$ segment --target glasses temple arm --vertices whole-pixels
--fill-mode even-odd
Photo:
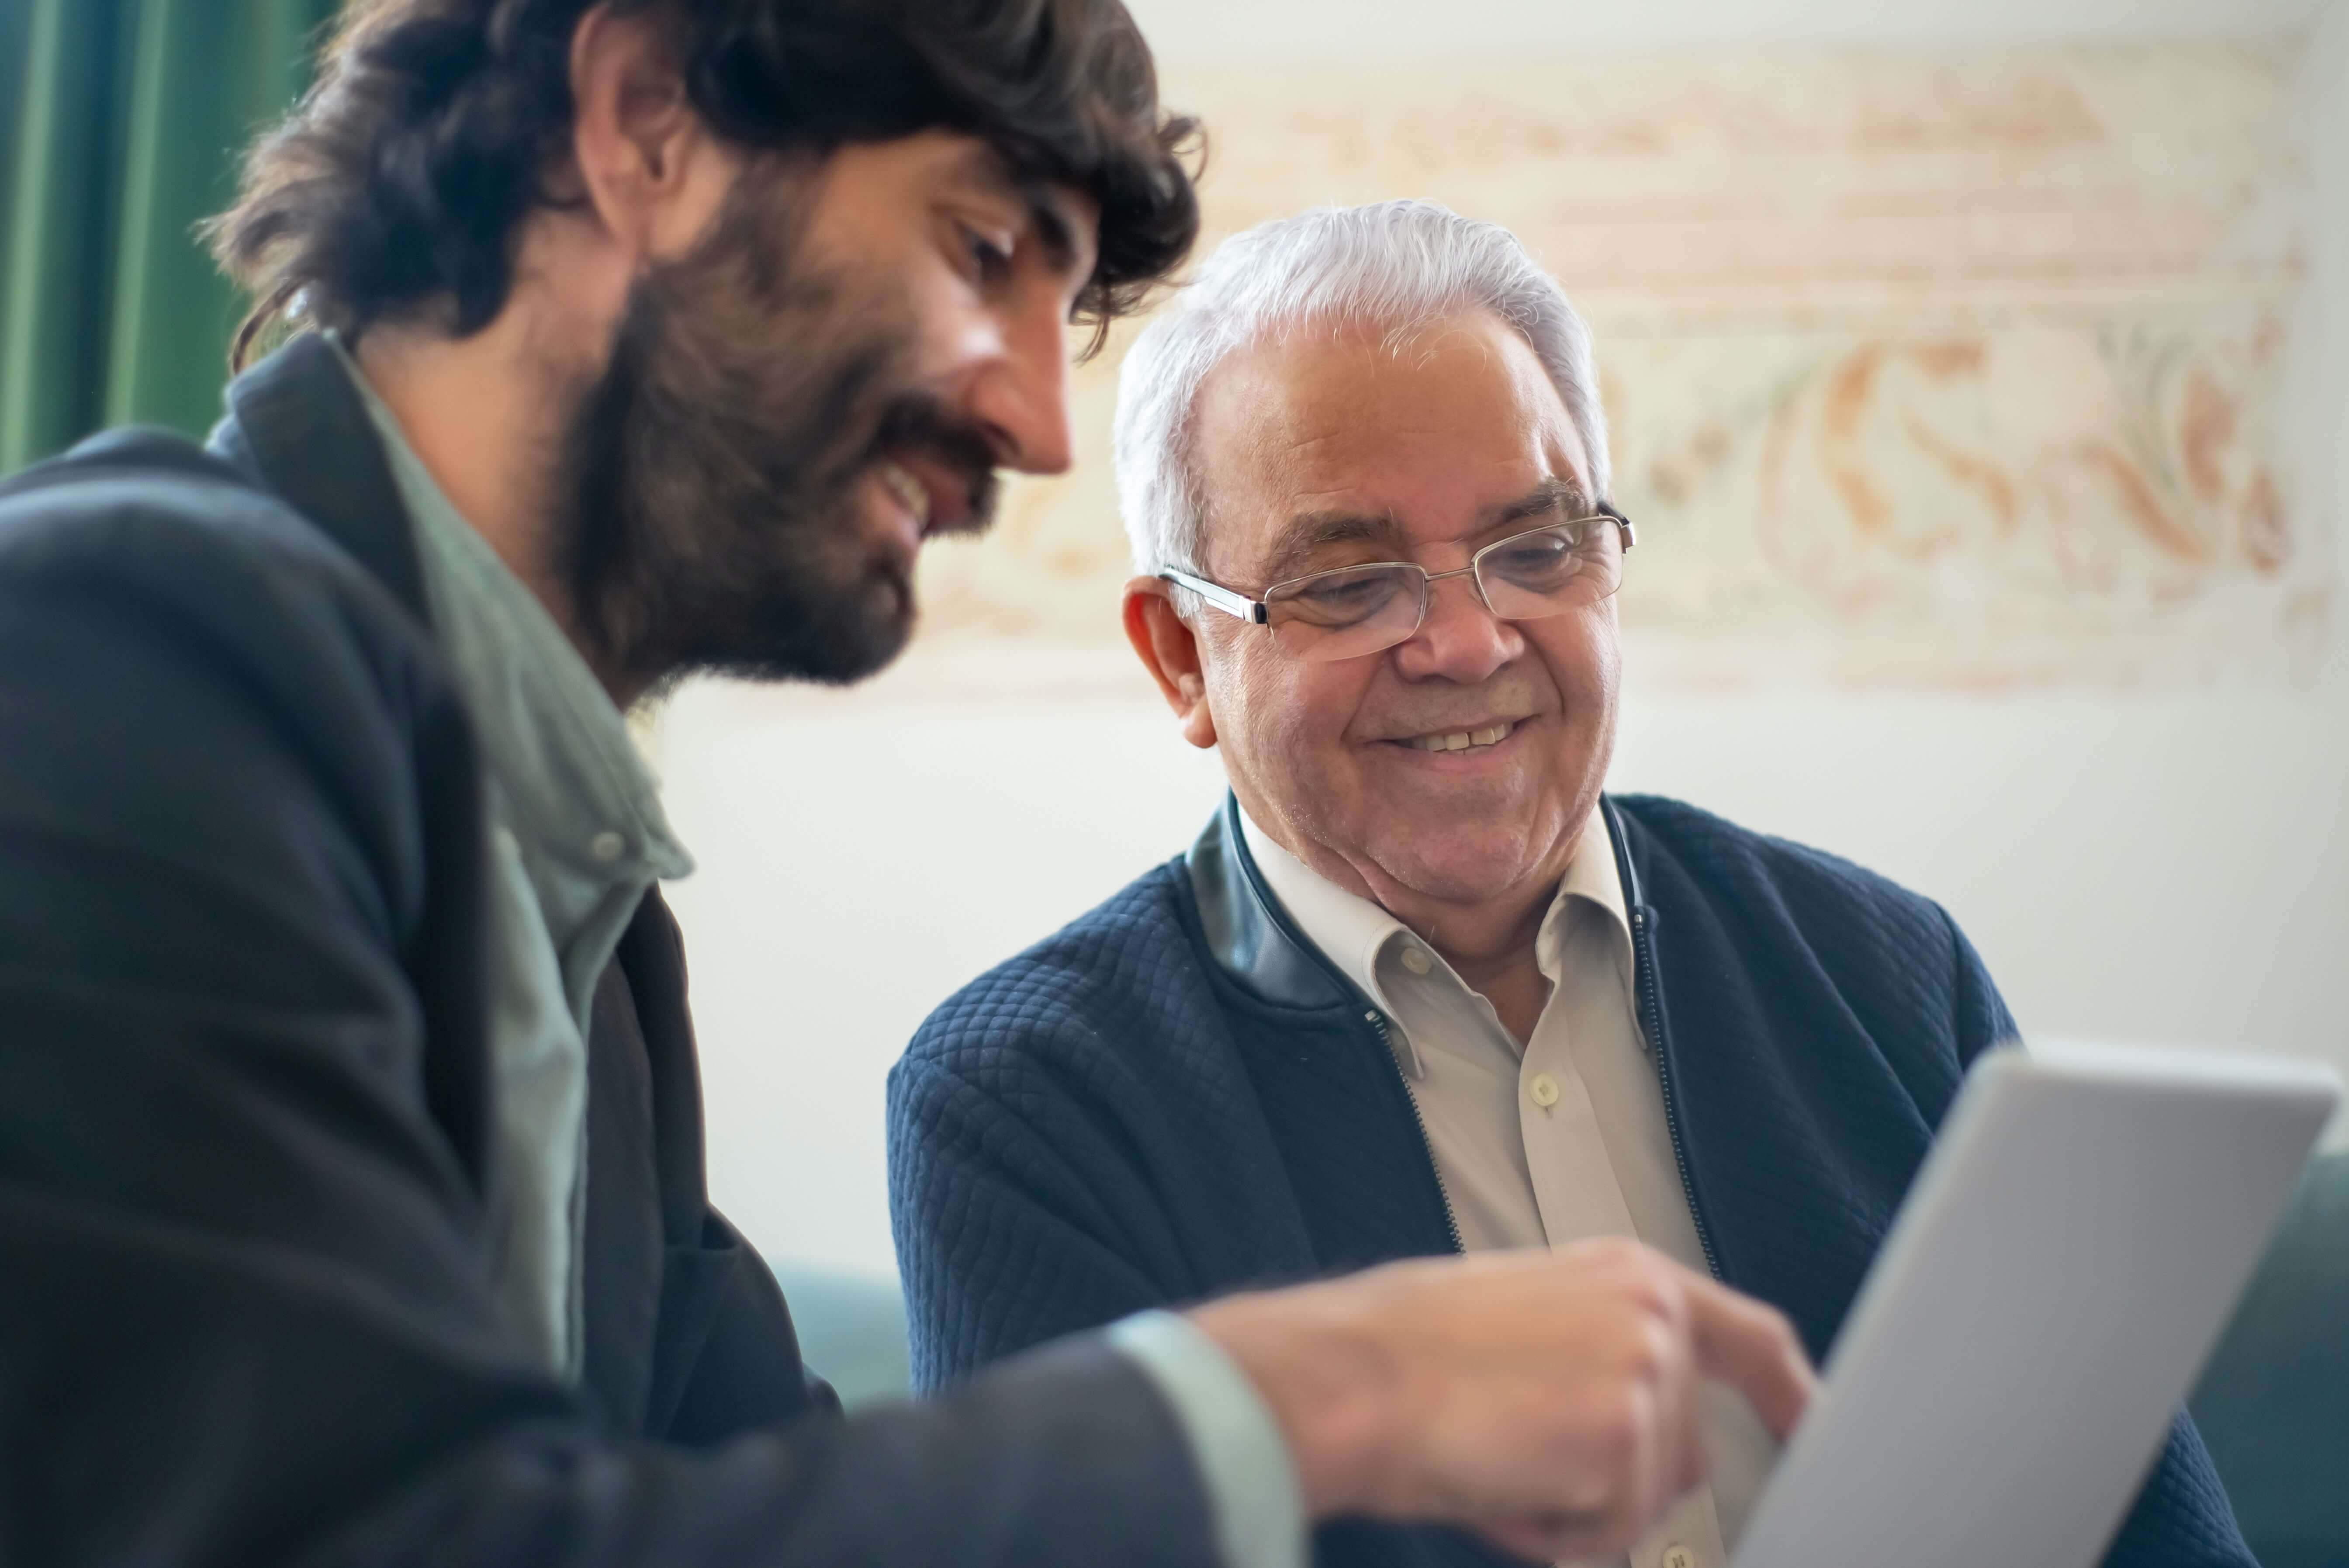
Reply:
[[[1216,607],[1246,622],[1260,625],[1269,623],[1266,606],[1239,593],[1184,571],[1167,567],[1157,574],[1160,578],[1189,589]]]
[[[1619,525],[1624,548],[1627,552],[1635,546],[1637,542],[1637,531],[1630,520],[1610,504],[1602,504],[1598,514],[1613,521]]]

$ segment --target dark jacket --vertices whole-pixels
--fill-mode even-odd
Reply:
[[[1379,1011],[1302,936],[1263,883],[1229,802],[1189,852],[964,990],[930,1017],[891,1076],[892,1212],[910,1302],[916,1379],[931,1388],[1034,1343],[1149,1306],[1457,1249],[1457,1234]],[[1632,928],[1639,1018],[1655,1061],[1687,1195],[1713,1274],[1788,1313],[1815,1359],[1823,1357],[1969,1062],[2014,1028],[1977,956],[1940,908],[1848,864],[1661,798],[1619,797],[1605,802]],[[2251,1562],[2198,1437],[2183,1416],[2109,1556],[2113,1568],[2211,1568]],[[1461,1536],[1343,1523],[1322,1532],[1322,1561],[1352,1564],[1490,1561]]]
[[[0,487],[0,1561],[11,1563],[1072,1564],[1208,1562],[1207,1510],[1179,1430],[1143,1375],[1096,1340],[1048,1351],[940,1406],[848,1419],[802,1366],[787,1308],[764,1266],[705,1199],[698,1079],[677,927],[648,895],[595,994],[590,1037],[584,1387],[543,1372],[500,1315],[491,1281],[501,1181],[491,1130],[483,784],[471,731],[425,616],[409,524],[357,393],[324,344],[302,339],[237,382],[211,452],[160,434],[109,435]]]

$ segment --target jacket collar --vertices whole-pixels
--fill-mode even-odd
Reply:
[[[1262,1001],[1279,1006],[1311,1008],[1371,1004],[1301,930],[1271,891],[1247,844],[1236,797],[1227,792],[1223,805],[1184,857],[1208,953],[1230,980]],[[1634,866],[1623,818],[1611,797],[1601,796],[1600,806],[1613,846],[1626,910],[1644,911],[1643,891]]]
[[[212,431],[208,446],[274,493],[358,561],[421,620],[429,620],[412,527],[383,448],[362,400],[330,343],[317,334],[305,332],[233,380],[227,389],[228,416]]]
[[[1274,1005],[1323,1009],[1358,999],[1352,988],[1297,927],[1269,890],[1246,841],[1236,797],[1227,791],[1224,803],[1185,857],[1207,948],[1216,964],[1242,987]]]

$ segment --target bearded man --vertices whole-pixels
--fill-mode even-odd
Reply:
[[[1733,1376],[1783,1429],[1809,1396],[1807,1365],[1777,1315],[1642,1251],[1426,1268],[1133,1318],[981,1376],[940,1404],[847,1419],[802,1361],[772,1276],[707,1200],[681,945],[655,886],[688,867],[623,726],[625,706],[688,671],[847,681],[885,663],[906,639],[921,540],[986,524],[998,469],[1053,472],[1069,462],[1066,323],[1112,317],[1184,254],[1196,224],[1181,121],[1160,112],[1147,51],[1115,0],[369,0],[351,11],[310,99],[257,151],[216,245],[290,341],[236,380],[208,446],[140,431],[107,435],[0,488],[0,1555],[33,1563],[1278,1564],[1299,1559],[1308,1520],[1348,1511],[1451,1520],[1534,1552],[1626,1542],[1702,1471],[1693,1413],[1702,1373]]]
[[[1119,492],[1139,571],[1125,597],[1127,633],[1191,744],[1219,749],[1231,794],[1190,849],[948,1002],[925,1025],[890,1080],[893,1206],[921,1381],[938,1385],[1043,1339],[1167,1303],[1423,1256],[1521,1257],[1630,1237],[1782,1309],[1823,1356],[1969,1063],[2014,1031],[1982,962],[1940,907],[1830,856],[1749,832],[1676,801],[1606,795],[1622,660],[1613,596],[1635,560],[1633,524],[1614,508],[1589,337],[1560,288],[1504,229],[1407,201],[1296,215],[1226,241],[1178,303],[1137,337],[1122,371],[1116,432]],[[1713,1468],[1634,1547],[1631,1568],[1725,1568],[1777,1454],[1765,1413],[1715,1387],[1701,1413]],[[2107,1560],[2114,1568],[2247,1568],[2250,1559],[2191,1422],[2182,1416]],[[1487,1563],[1475,1542],[1342,1521],[1321,1534],[1325,1568]]]

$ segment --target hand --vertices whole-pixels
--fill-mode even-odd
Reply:
[[[1530,1559],[1601,1558],[1625,1552],[1705,1475],[1698,1389],[1706,1376],[1734,1385],[1778,1437],[1789,1434],[1816,1387],[1800,1343],[1782,1315],[1628,1240],[1599,1239],[1552,1251],[1500,1252],[1392,1264],[1325,1283],[1226,1298],[1193,1310],[1192,1321],[1226,1348],[1258,1386],[1288,1438],[1309,1512],[1316,1519],[1345,1513],[1457,1523]]]

